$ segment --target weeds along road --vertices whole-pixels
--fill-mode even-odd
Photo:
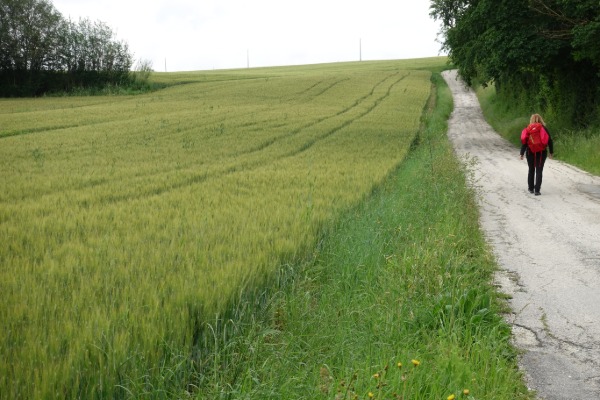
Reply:
[[[530,388],[536,390],[539,398],[548,400],[583,399],[600,399],[600,179],[559,161],[547,159],[540,196],[531,195],[527,189],[527,162],[519,160],[519,150],[498,135],[484,120],[476,95],[457,79],[456,71],[446,71],[443,75],[453,94],[454,110],[449,121],[449,136],[458,155],[466,160],[475,159],[471,184],[476,185],[479,197],[482,228],[492,247],[500,268],[496,278],[502,292],[509,294],[512,313],[506,317],[512,325],[515,345],[524,351],[520,361]],[[555,152],[560,154],[560,148],[554,147]]]

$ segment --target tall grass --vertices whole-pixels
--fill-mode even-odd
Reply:
[[[576,128],[570,127],[562,121],[554,121],[551,116],[544,116],[553,140],[555,157],[596,175],[600,175],[600,126],[593,125],[586,128]],[[520,132],[528,124],[531,111],[518,109],[498,98],[492,85],[486,88],[478,88],[477,92],[486,120],[493,126],[495,130],[512,143],[520,147]],[[535,111],[544,114],[541,110]]]
[[[516,365],[516,353],[509,343],[510,329],[499,316],[503,306],[491,282],[495,264],[478,226],[478,214],[473,192],[464,183],[469,171],[456,160],[445,135],[447,118],[451,109],[451,96],[441,77],[436,75],[434,81],[439,90],[427,109],[420,135],[413,141],[413,151],[377,188],[369,198],[343,215],[334,229],[324,236],[311,262],[281,269],[279,291],[241,307],[236,321],[213,321],[207,341],[214,340],[206,373],[198,379],[197,398],[274,399],[444,399],[453,397],[468,399],[530,399]]]
[[[422,108],[429,94],[429,75],[425,65],[441,66],[443,58],[422,61],[362,63],[157,76],[164,83],[180,83],[159,92],[137,96],[0,100],[0,361],[0,391],[2,398],[176,398],[202,384],[209,366],[218,375],[219,359],[205,356],[208,324],[220,320],[241,297],[274,278],[279,267],[310,257],[316,244],[342,212],[364,200],[404,159],[419,127]]]

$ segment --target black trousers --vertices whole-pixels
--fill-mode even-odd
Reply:
[[[540,153],[533,153],[527,150],[526,156],[529,169],[528,176],[528,187],[530,191],[533,190],[536,192],[540,192],[542,182],[543,174],[543,169],[547,156],[547,150],[545,150]]]

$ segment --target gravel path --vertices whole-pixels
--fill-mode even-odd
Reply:
[[[600,178],[558,161],[547,159],[540,196],[534,196],[527,191],[527,162],[519,160],[519,150],[498,135],[485,121],[475,94],[457,79],[456,71],[446,71],[443,75],[453,94],[454,110],[449,121],[449,136],[459,157],[476,160],[473,183],[478,187],[482,229],[491,244],[501,269],[496,277],[500,290],[511,296],[510,305],[513,313],[506,317],[512,325],[515,345],[524,351],[520,361],[530,388],[537,391],[539,399],[572,399],[583,400],[600,398]],[[560,148],[555,146],[555,153],[560,154]]]

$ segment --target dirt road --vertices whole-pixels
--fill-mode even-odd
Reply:
[[[449,122],[449,135],[456,151],[461,157],[476,158],[475,175],[472,183],[478,187],[482,229],[491,244],[501,269],[496,276],[501,291],[511,295],[510,305],[513,313],[506,317],[512,325],[516,346],[524,350],[520,363],[530,388],[537,391],[539,399],[572,399],[583,400],[600,398],[600,179],[559,161],[547,159],[540,196],[531,195],[527,189],[527,162],[519,160],[519,150],[498,135],[485,121],[475,94],[456,79],[456,71],[446,71],[443,76],[453,92],[454,111]],[[555,146],[555,153],[560,153],[560,148]]]

